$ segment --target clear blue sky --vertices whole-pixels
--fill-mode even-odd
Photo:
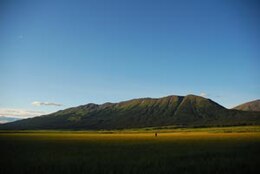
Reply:
[[[226,107],[231,107],[244,102],[260,98],[260,2],[251,0],[145,0],[81,0],[62,1],[46,0],[0,0],[0,9],[0,110],[5,108],[50,112],[91,102],[100,103],[109,101],[114,102],[139,97],[158,97],[170,95],[202,94],[218,102]],[[35,101],[59,103],[64,106],[53,106],[44,104],[37,106],[30,104]]]

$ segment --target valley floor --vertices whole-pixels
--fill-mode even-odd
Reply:
[[[69,174],[91,173],[95,174],[104,173],[114,173],[123,174],[138,173],[142,174],[149,173],[195,173],[199,174],[208,173],[219,173],[223,174],[228,173],[259,173],[260,149],[260,126],[248,126],[246,127],[208,128],[188,129],[155,129],[151,128],[147,129],[116,131],[101,131],[97,132],[89,131],[18,131],[0,132],[0,152],[1,156],[0,161],[0,173],[3,174],[15,173],[20,174],[38,174],[45,173],[52,174],[56,173]],[[157,131],[157,137],[154,136]]]

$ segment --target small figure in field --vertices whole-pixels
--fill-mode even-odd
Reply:
[[[157,132],[155,132],[155,137],[157,137]]]

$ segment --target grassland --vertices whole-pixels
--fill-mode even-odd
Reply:
[[[114,131],[100,131],[96,132],[90,131],[0,131],[0,152],[1,156],[0,161],[0,174],[7,174],[13,173],[17,174],[45,174],[60,173],[64,174],[93,173],[97,174],[102,173],[116,173],[120,174],[137,173],[144,174],[149,173],[195,173],[199,174],[208,173],[219,173],[223,174],[228,173],[260,173],[260,126],[248,126],[245,127],[207,128],[185,129],[178,128],[176,129],[169,128],[159,129],[154,128]],[[158,136],[154,137],[154,132],[158,132]]]

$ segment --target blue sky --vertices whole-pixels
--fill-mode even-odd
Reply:
[[[96,103],[113,102],[142,97],[159,97],[169,95],[183,95],[192,94],[201,95],[214,100],[228,108],[244,102],[260,98],[260,57],[260,5],[259,1],[247,0],[204,0],[200,1],[190,0],[142,0],[110,0],[60,1],[46,0],[42,1],[32,0],[0,0],[0,77],[1,81],[0,90],[0,115],[6,115],[9,109],[10,115],[29,115],[47,113],[70,107],[92,102]]]

